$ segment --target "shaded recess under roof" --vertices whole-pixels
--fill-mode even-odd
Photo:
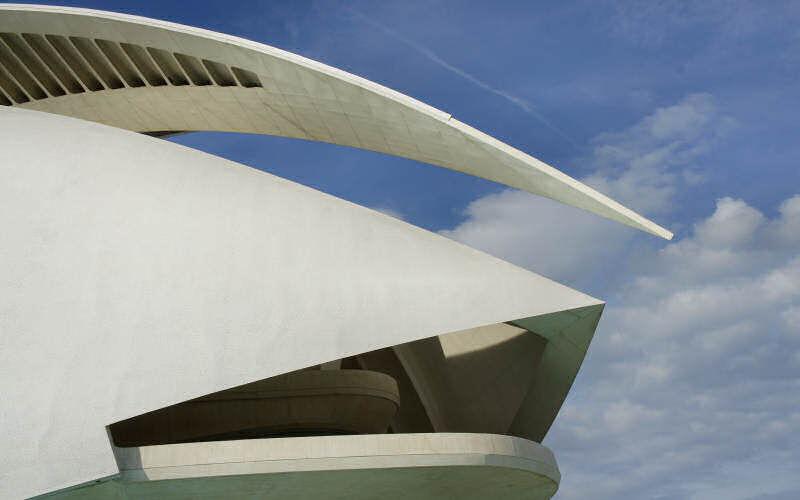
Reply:
[[[363,353],[224,390],[129,418],[110,425],[109,430],[115,445],[123,447],[223,440],[268,438],[307,435],[453,432],[505,434],[541,441],[557,412],[579,365],[559,362],[560,368],[546,365],[553,352],[564,349],[557,339],[548,338],[553,319],[546,315],[530,325],[535,331],[508,324],[499,324],[460,331]],[[573,325],[584,331],[574,338],[587,345],[601,308],[593,307],[588,310],[556,315],[557,331]],[[560,387],[565,376],[567,385],[561,394],[541,390],[542,384]],[[534,410],[541,418],[526,418],[522,426],[517,422],[520,415]]]

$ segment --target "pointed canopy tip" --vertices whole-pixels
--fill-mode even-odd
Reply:
[[[650,223],[644,228],[640,228],[649,233],[662,238],[668,241],[672,240],[674,236],[672,232],[663,227],[648,220],[647,222]]]
[[[634,228],[669,241],[673,239],[674,235],[671,231],[635,213],[636,217],[632,217],[625,219],[614,218],[608,217],[612,219]]]

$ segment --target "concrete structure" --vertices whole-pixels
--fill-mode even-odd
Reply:
[[[362,498],[519,496],[550,498],[560,479],[553,455],[541,445],[583,360],[604,303],[487,255],[376,212],[229,161],[150,137],[191,130],[224,130],[298,137],[381,151],[485,177],[556,199],[667,238],[672,234],[564,174],[415,100],[327,66],[261,44],[170,23],[81,9],[0,5],[0,258],[0,498],[22,498],[51,493],[56,498],[264,498],[336,496]]]

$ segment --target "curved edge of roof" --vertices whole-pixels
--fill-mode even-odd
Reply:
[[[281,49],[243,38],[171,22],[138,16],[84,8],[22,4],[0,4],[0,10],[31,12],[97,17],[169,30],[258,51],[356,85],[411,108],[450,126],[486,145],[521,162],[526,166],[555,181],[566,189],[560,193],[555,193],[550,189],[537,189],[534,183],[527,183],[523,172],[519,182],[497,179],[490,175],[477,175],[482,177],[559,201],[613,220],[668,240],[673,238],[672,232],[551,166],[511,146],[453,118],[450,114],[392,89],[345,71]]]

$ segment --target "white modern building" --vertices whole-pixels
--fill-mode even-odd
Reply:
[[[541,444],[579,369],[603,309],[603,302],[490,256],[385,215],[242,165],[157,138],[192,131],[224,131],[292,137],[378,151],[464,172],[542,195],[669,239],[666,230],[551,167],[427,105],[369,81],[285,51],[235,37],[151,19],[83,9],[0,4],[0,492],[0,498],[108,499],[401,498],[551,498],[561,479],[553,453]]]

